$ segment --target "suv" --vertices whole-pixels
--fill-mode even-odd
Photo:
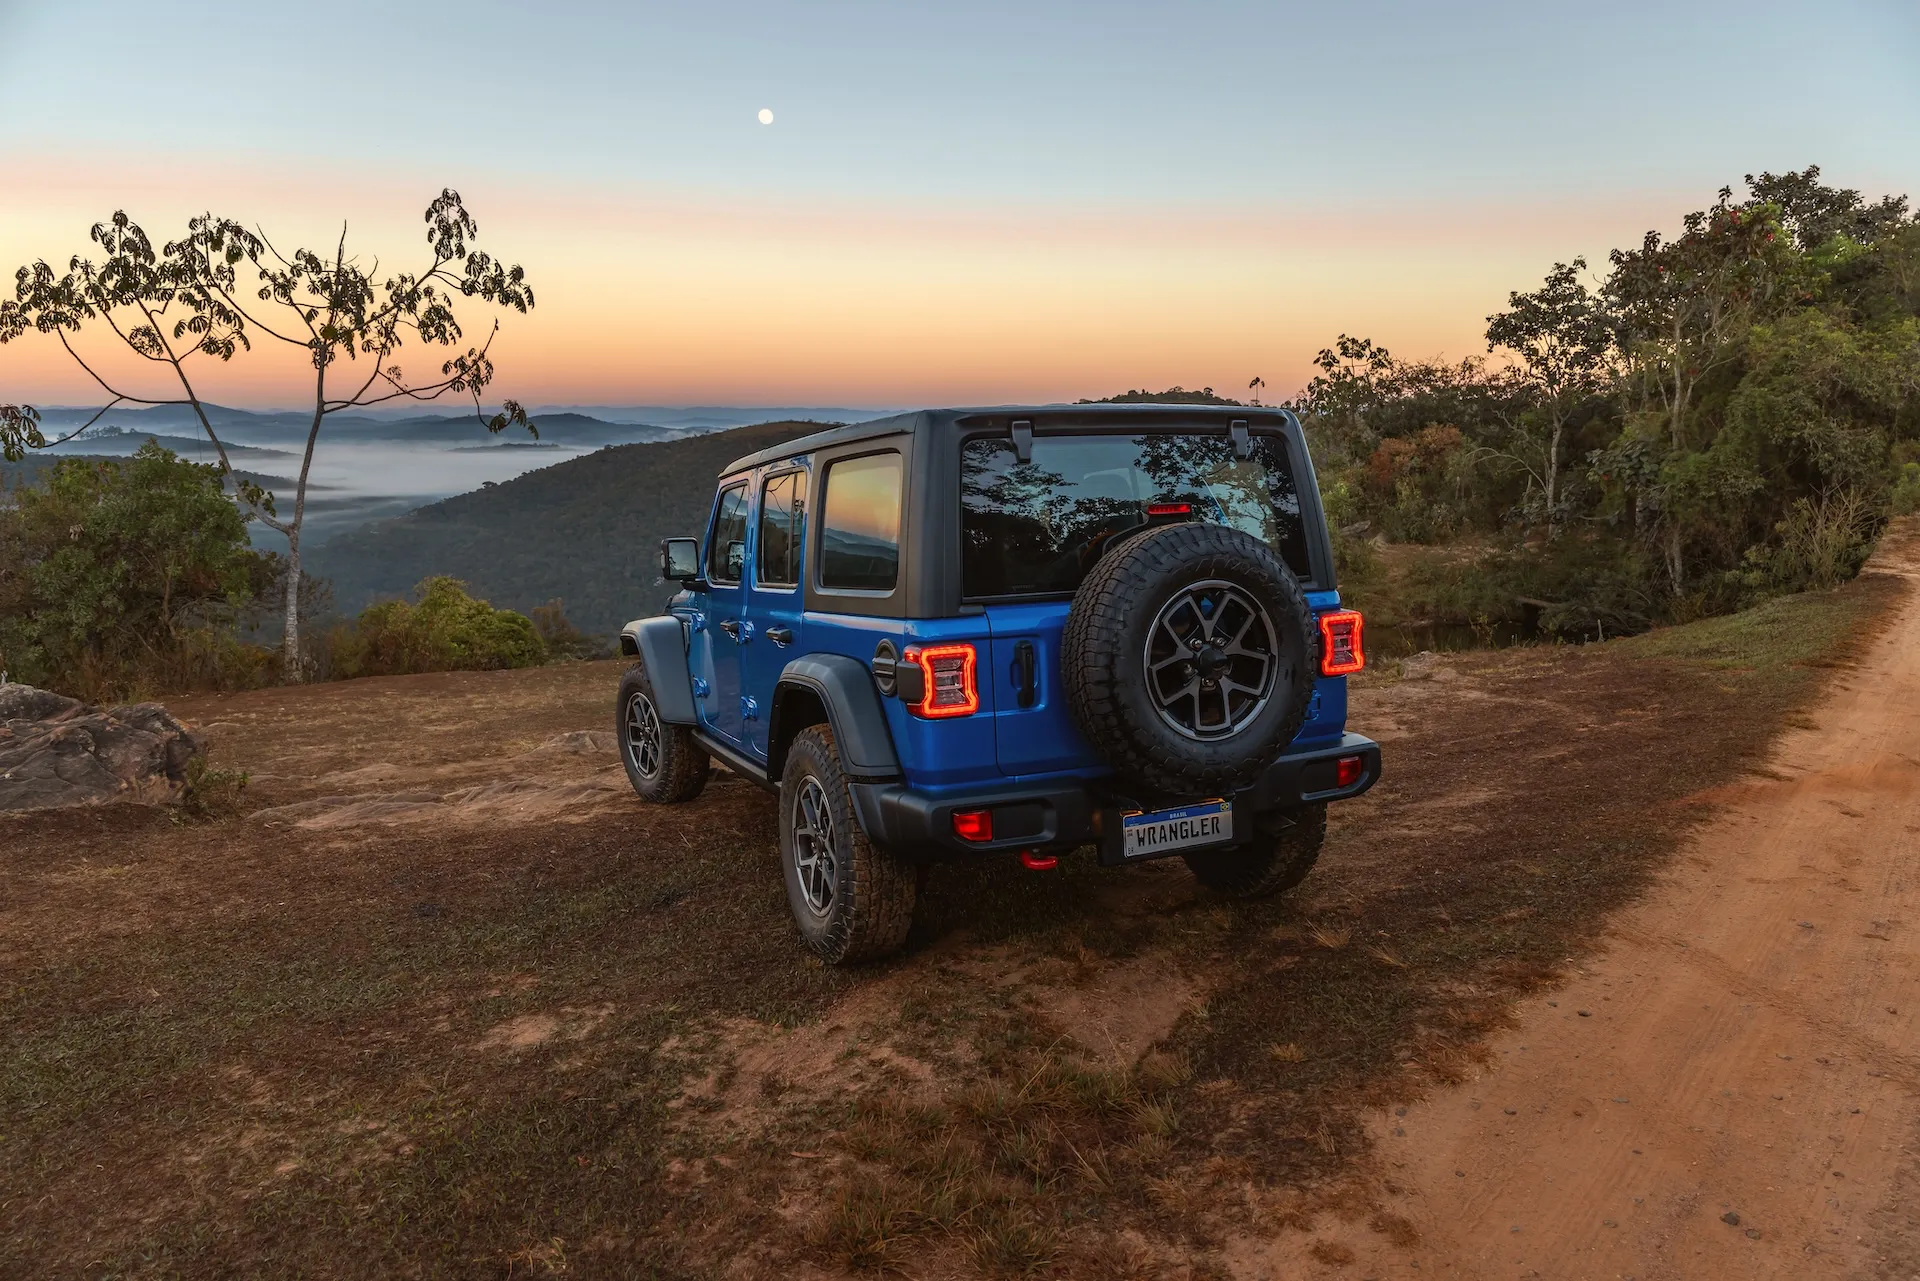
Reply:
[[[1109,866],[1179,854],[1203,884],[1232,897],[1262,897],[1298,884],[1323,844],[1327,803],[1366,792],[1381,772],[1378,745],[1346,731],[1346,675],[1362,668],[1362,618],[1339,607],[1324,516],[1299,421],[1286,410],[1157,405],[928,410],[809,435],[737,460],[722,472],[704,540],[672,538],[661,544],[662,576],[681,585],[664,615],[627,624],[620,647],[636,661],[621,681],[616,727],[630,783],[649,802],[684,803],[700,793],[714,761],[779,794],[778,845],[792,914],[808,945],[830,964],[878,958],[899,948],[910,926],[922,863],[1013,854],[1034,870],[1089,844]]]

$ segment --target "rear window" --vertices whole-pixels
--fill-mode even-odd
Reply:
[[[1031,461],[1019,463],[1011,440],[987,437],[966,442],[962,451],[963,590],[969,598],[1073,592],[1112,536],[1147,523],[1149,503],[1191,503],[1195,518],[1239,529],[1265,541],[1303,581],[1311,577],[1299,497],[1281,438],[1256,435],[1251,458],[1237,459],[1230,438],[1218,435],[1147,434],[1044,436],[1034,438]]]
[[[897,582],[902,488],[902,457],[897,451],[848,459],[831,464],[824,479],[823,514],[819,563],[819,585],[826,589],[890,592]]]

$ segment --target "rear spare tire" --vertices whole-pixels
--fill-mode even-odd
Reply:
[[[1269,546],[1247,533],[1217,524],[1181,523],[1148,531],[1120,543],[1095,565],[1076,593],[1064,635],[1062,661],[1066,700],[1080,731],[1123,777],[1149,790],[1178,795],[1223,791],[1251,782],[1287,748],[1306,717],[1318,654],[1311,614],[1299,582]]]

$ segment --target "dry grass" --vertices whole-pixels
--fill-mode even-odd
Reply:
[[[1355,728],[1386,727],[1387,776],[1373,794],[1335,814],[1327,855],[1301,892],[1265,904],[1225,906],[1199,892],[1175,863],[1106,873],[1074,859],[1044,877],[1001,865],[935,868],[907,958],[873,971],[824,971],[794,942],[772,853],[772,805],[746,785],[722,780],[685,810],[652,810],[615,798],[561,819],[302,830],[225,817],[186,828],[134,809],[0,821],[0,948],[7,1034],[0,1048],[0,1275],[455,1277],[784,1274],[801,1265],[914,1273],[1134,1277],[1214,1274],[1227,1236],[1301,1218],[1248,1208],[1247,1198],[1326,1186],[1368,1149],[1357,1111],[1479,1071],[1478,1043],[1506,1007],[1594,943],[1609,911],[1642,891],[1701,807],[1682,803],[1756,765],[1768,739],[1901,591],[1888,579],[1771,606],[1763,626],[1723,619],[1615,646],[1460,656],[1448,678],[1356,694]],[[345,791],[338,773],[381,766],[443,789],[527,771],[541,741],[607,721],[617,663],[263,691],[176,709],[214,729],[216,763],[253,774],[245,806],[283,806]],[[984,961],[1078,986],[1144,956],[1206,981],[1158,1046],[1132,1064],[1102,1059],[1040,1013],[1034,978],[996,987]],[[754,1076],[716,1028],[824,1029],[863,1001],[880,1012],[846,1034],[914,1070],[775,1059]],[[612,768],[592,758],[539,758],[550,773]]]

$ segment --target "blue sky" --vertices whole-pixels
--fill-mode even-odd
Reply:
[[[1199,217],[1201,231],[1164,230],[1117,251],[1113,268],[1082,262],[1070,295],[1114,305],[1098,281],[1164,254],[1169,293],[1199,273],[1181,236],[1206,235],[1204,218],[1373,218],[1411,284],[1407,342],[1465,349],[1492,302],[1529,285],[1555,258],[1626,243],[1751,172],[1821,163],[1832,180],[1871,192],[1920,188],[1920,3],[1830,0],[1825,4],[0,3],[0,163],[11,164],[13,213],[0,209],[0,255],[12,260],[59,251],[46,230],[61,218],[82,229],[103,200],[173,210],[166,174],[201,174],[207,190],[268,216],[351,178],[391,188],[394,226],[447,182],[506,201],[548,199],[540,215],[510,215],[531,270],[580,236],[566,206],[761,210],[764,225],[804,211],[811,218],[1048,223],[1046,233],[1009,232],[960,274],[1018,293],[1030,277],[1046,278],[1059,227],[1114,217]],[[944,223],[888,267],[894,294],[881,286],[845,300],[844,311],[942,297],[954,264]],[[1314,340],[1359,323],[1393,332],[1390,298],[1273,332],[1273,370],[1303,370]],[[1298,229],[1221,246],[1283,286],[1313,268],[1314,233]],[[748,280],[825,251],[805,235],[730,274],[716,268],[736,306]],[[837,386],[895,386],[899,394],[975,388],[948,376],[897,382],[786,380],[765,394],[828,394]],[[705,375],[637,380],[631,394],[693,394]],[[1501,219],[1530,209],[1523,222],[1565,218],[1560,238],[1518,234]],[[675,241],[655,232],[610,251],[674,255]],[[1435,330],[1437,309],[1457,305],[1459,332]],[[1136,381],[1185,369],[1178,359],[1141,370]]]

